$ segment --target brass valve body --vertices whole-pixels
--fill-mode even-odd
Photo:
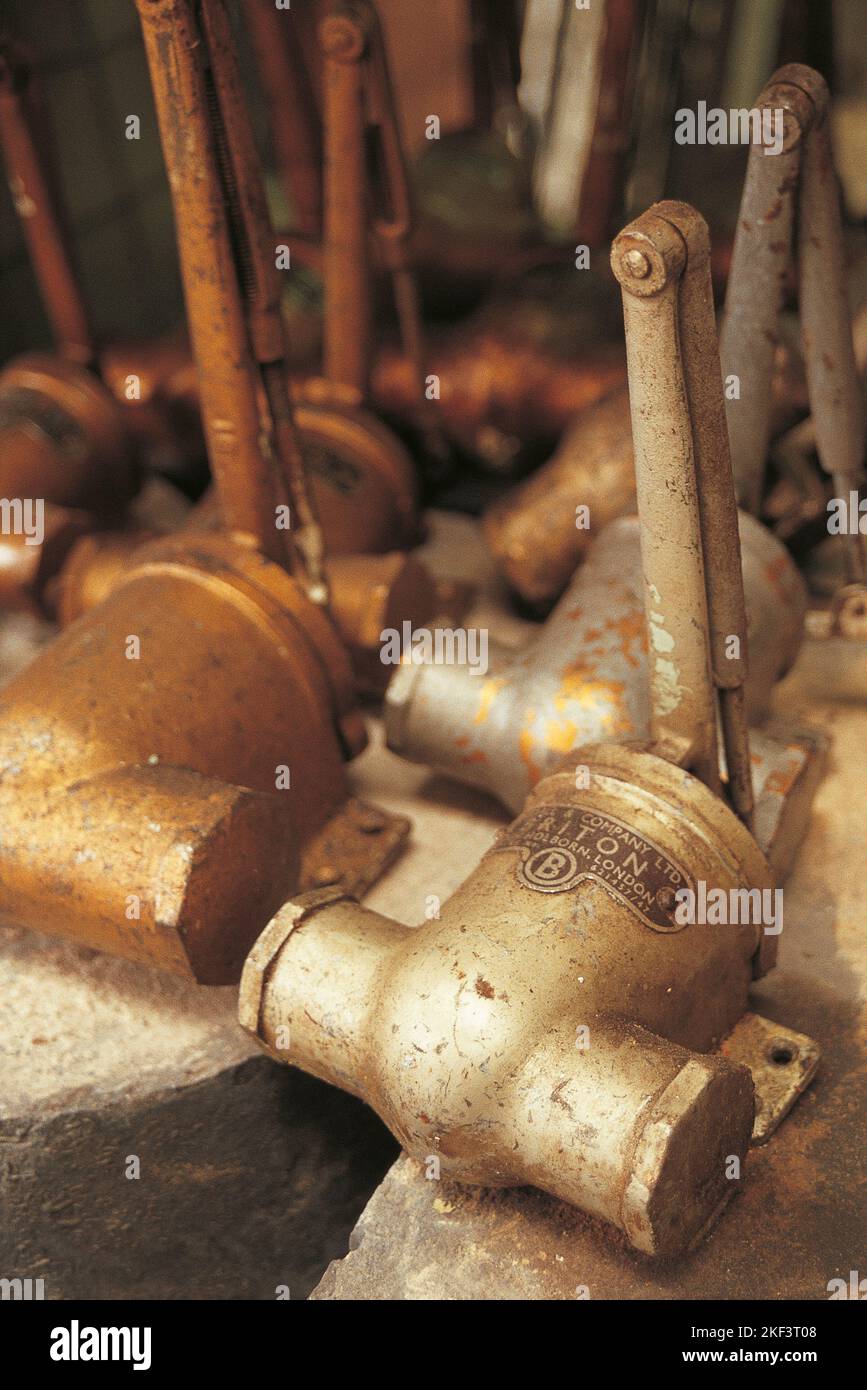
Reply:
[[[412,1156],[439,1158],[443,1174],[469,1183],[502,1186],[532,1184],[618,1226],[638,1250],[665,1256],[682,1250],[702,1231],[733,1189],[726,1164],[745,1155],[753,1122],[753,1083],[748,1069],[711,1053],[744,1012],[762,928],[754,926],[677,926],[672,909],[675,889],[702,880],[724,890],[770,886],[771,874],[754,840],[736,816],[697,779],[648,752],[611,744],[580,750],[591,774],[588,790],[577,791],[571,769],[548,776],[436,919],[412,930],[332,893],[297,899],[282,908],[250,953],[241,981],[241,1022],[272,1054],[368,1101]]]
[[[519,652],[496,651],[486,675],[474,675],[470,666],[405,664],[396,671],[386,697],[386,727],[389,746],[401,755],[492,793],[515,813],[537,781],[559,763],[565,753],[585,743],[647,736],[650,715],[639,524],[633,516],[612,523],[595,541],[588,558],[534,640]],[[746,707],[753,721],[765,712],[774,684],[792,664],[800,643],[806,604],[805,586],[783,545],[751,517],[741,514],[740,527],[751,658]]]
[[[18,358],[0,373],[0,497],[41,499],[46,503],[89,511],[102,518],[118,517],[135,492],[138,481],[121,408],[93,374],[79,365],[39,353]]]
[[[0,865],[3,921],[48,931],[216,985],[237,979],[245,951],[275,906],[305,878],[305,852],[348,796],[342,760],[364,746],[364,727],[354,710],[350,667],[332,623],[278,565],[220,535],[165,540],[142,550],[118,588],[99,606],[67,630],[1,693]]]

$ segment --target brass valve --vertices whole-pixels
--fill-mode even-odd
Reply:
[[[576,749],[561,769],[546,776],[436,920],[410,930],[333,892],[290,900],[267,927],[247,959],[241,982],[240,1020],[267,1051],[369,1101],[412,1155],[439,1160],[442,1172],[466,1182],[498,1186],[533,1184],[619,1227],[635,1248],[656,1255],[678,1254],[700,1236],[730,1195],[754,1130],[754,1083],[748,1067],[723,1056],[746,1011],[750,979],[771,967],[775,940],[759,919],[732,914],[714,928],[681,913],[682,896],[711,886],[731,902],[771,892],[774,877],[752,834],[751,765],[742,694],[747,648],[724,669],[722,637],[746,632],[735,507],[709,289],[707,228],[693,209],[663,202],[632,224],[615,241],[611,259],[624,291],[650,660],[651,746],[600,744]],[[651,336],[662,339],[662,368],[648,390],[647,344]],[[717,750],[718,705],[724,755],[724,782]],[[670,348],[679,333],[685,359]]]
[[[648,697],[647,678],[664,682],[658,706],[677,710],[685,698],[701,699],[703,725],[710,735],[714,699],[704,666],[708,622],[714,635],[714,683],[719,682],[723,707],[738,701],[753,722],[766,712],[773,686],[790,667],[799,648],[806,608],[806,589],[784,546],[750,515],[739,517],[740,547],[735,515],[727,516],[718,489],[700,474],[699,495],[689,495],[680,541],[674,528],[679,516],[663,482],[677,462],[679,450],[694,453],[700,471],[709,453],[719,457],[725,482],[728,457],[706,238],[690,225],[689,255],[680,230],[666,220],[663,203],[641,222],[657,229],[667,260],[637,234],[624,232],[614,245],[613,266],[623,286],[634,440],[653,462],[634,467],[650,496],[638,499],[642,522],[628,516],[611,523],[594,542],[587,560],[533,642],[519,652],[495,652],[486,676],[460,666],[405,664],[395,673],[386,696],[386,732],[391,749],[493,793],[515,813],[532,787],[568,750],[586,743],[648,736],[653,703]],[[757,765],[759,788],[774,780],[775,750],[764,744]],[[650,628],[653,641],[647,658],[644,588],[649,576],[658,595]],[[639,547],[639,528],[645,537],[661,536],[662,575],[653,575],[647,539]],[[620,429],[625,404],[612,397],[604,439]],[[709,559],[704,567],[690,540],[699,515]],[[703,774],[713,786],[716,754],[708,747],[702,757]],[[744,589],[750,632],[739,624]],[[752,652],[749,680],[745,682],[747,638]],[[770,853],[776,829],[761,841]]]
[[[581,751],[591,773],[588,790],[576,791],[573,770],[547,776],[511,826],[433,921],[409,929],[332,892],[299,898],[283,906],[250,953],[241,979],[240,1022],[277,1060],[287,1061],[368,1101],[412,1156],[437,1156],[444,1176],[487,1186],[535,1185],[619,1226],[636,1248],[653,1254],[677,1254],[702,1230],[731,1191],[725,1161],[745,1156],[753,1124],[753,1089],[749,1071],[710,1054],[743,1013],[757,942],[756,929],[688,927],[676,932],[666,908],[677,886],[700,877],[724,889],[770,883],[762,855],[743,826],[700,782],[648,753],[606,745]]]
[[[3,921],[61,935],[213,985],[236,980],[246,947],[274,907],[297,883],[375,877],[397,850],[406,829],[382,816],[380,835],[363,834],[358,824],[362,812],[348,797],[343,762],[364,746],[363,727],[355,711],[349,663],[327,618],[280,566],[223,536],[170,539],[140,551],[118,589],[99,607],[58,637],[0,695],[0,746],[7,771],[0,788],[0,868]]]

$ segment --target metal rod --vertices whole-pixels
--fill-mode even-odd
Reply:
[[[74,266],[58,190],[49,170],[48,159],[37,133],[37,118],[40,113],[34,73],[24,51],[5,37],[0,37],[0,136],[10,189],[42,300],[59,353],[66,358],[88,366],[95,358],[94,340],[84,299]]]
[[[400,127],[383,32],[373,5],[364,3],[368,40],[368,116],[379,145],[382,181],[371,188],[370,204],[378,210],[373,223],[373,229],[390,274],[402,348],[411,369],[416,401],[416,422],[424,440],[426,450],[434,458],[445,460],[449,451],[440,425],[438,408],[426,394],[427,350],[416,275],[411,265],[410,241],[413,229],[413,213],[410,186],[400,133]]]
[[[287,334],[282,308],[282,280],[276,264],[276,239],[270,219],[265,184],[242,86],[231,27],[223,0],[205,0],[201,5],[202,30],[209,56],[209,77],[216,100],[212,118],[218,136],[217,151],[227,197],[229,223],[240,267],[250,341],[259,370],[270,417],[270,436],[263,444],[275,466],[275,495],[292,508],[292,545],[287,557],[294,569],[302,571],[309,597],[318,603],[327,603],[328,589],[324,569],[324,543],[306,471],[289,395]],[[288,531],[280,533],[288,541]]]
[[[261,447],[262,428],[245,313],[219,169],[214,130],[210,119],[203,40],[193,0],[136,0],[143,30],[173,205],[190,335],[199,375],[202,415],[211,466],[226,528],[249,537],[270,558],[281,560],[285,552],[275,524],[275,496],[272,471]]]
[[[203,420],[223,517],[228,528],[248,535],[267,556],[303,573],[308,593],[315,602],[327,602],[322,537],[310,494],[288,394],[285,327],[281,309],[281,284],[275,261],[276,240],[269,219],[264,184],[242,88],[233,39],[223,0],[136,0],[142,20],[174,205],[191,338],[200,376]],[[293,534],[277,525],[277,507],[285,502],[292,510]]]
[[[363,59],[367,51],[368,37],[362,15],[349,5],[332,5],[318,30],[324,60],[323,91],[325,166],[325,228],[324,267],[325,290],[324,369],[327,380],[352,392],[360,404],[368,394],[371,310],[369,280],[367,182],[365,138]]]
[[[269,120],[276,161],[294,217],[292,230],[305,237],[317,238],[321,235],[322,215],[321,135],[318,114],[299,33],[299,26],[305,23],[315,7],[315,0],[308,0],[306,11],[299,14],[296,8],[278,10],[273,0],[246,0],[246,12],[258,70],[269,108]]]
[[[809,395],[813,413],[818,454],[823,468],[832,478],[836,496],[848,499],[850,492],[862,488],[865,435],[864,406],[855,355],[850,309],[846,288],[844,250],[840,210],[840,194],[833,163],[828,92],[824,84],[817,117],[807,138],[803,164],[799,213],[800,295],[802,334]],[[845,533],[847,574],[850,582],[867,582],[864,536]]]
[[[729,795],[738,814],[751,827],[754,808],[748,734],[743,701],[743,689],[748,669],[748,637],[738,521],[711,281],[709,232],[703,219],[680,203],[659,203],[656,214],[670,218],[688,242],[686,267],[681,279],[679,308],[680,344],[692,423],[694,456],[708,612],[711,670],[719,701]]]
[[[822,468],[832,477],[838,496],[846,497],[862,485],[865,421],[854,350],[851,317],[846,291],[839,189],[834,169],[829,126],[830,95],[822,76],[809,67],[792,64],[778,70],[755,103],[763,124],[754,134],[736,233],[722,335],[722,360],[725,377],[737,376],[741,396],[728,402],[728,419],[738,497],[750,512],[760,511],[770,427],[771,383],[777,326],[787,272],[792,257],[794,216],[797,207],[802,337],[817,445]],[[863,584],[867,578],[864,537],[845,535],[848,579]],[[766,153],[773,129],[767,122],[782,112],[782,147],[779,153]]]

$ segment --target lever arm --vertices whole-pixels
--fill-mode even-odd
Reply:
[[[138,0],[173,200],[190,332],[200,377],[202,416],[225,526],[247,536],[268,557],[305,572],[308,595],[317,602],[326,601],[321,535],[313,512],[287,391],[285,329],[280,307],[280,288],[265,194],[223,0]],[[276,506],[288,499],[300,523],[295,546],[276,524]]]
[[[821,76],[807,66],[791,64],[779,69],[756,101],[761,123],[751,148],[733,252],[721,341],[724,376],[738,376],[741,397],[729,402],[728,419],[738,498],[748,511],[759,513],[770,430],[771,383],[777,327],[797,219],[802,337],[819,456],[824,470],[832,477],[837,494],[844,497],[861,486],[865,428],[844,276],[845,267],[838,185],[834,171],[830,137],[828,88]],[[863,536],[846,536],[849,581],[863,583],[867,577]],[[779,154],[768,151],[777,112],[782,114],[782,146]]]
[[[709,236],[703,219],[686,204],[667,202],[658,204],[622,231],[612,247],[612,267],[622,287],[650,657],[652,734],[661,751],[696,772],[714,792],[721,792],[717,735],[717,694],[718,690],[729,796],[740,817],[749,825],[754,807],[743,690],[747,667],[746,626],[739,539],[711,293]]]

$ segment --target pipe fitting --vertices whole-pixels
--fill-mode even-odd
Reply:
[[[348,797],[343,761],[364,746],[348,660],[331,622],[282,568],[223,536],[174,537],[143,548],[106,601],[68,628],[0,694],[0,863],[4,922],[57,933],[215,985],[236,981],[248,945],[282,899],[324,870],[320,854],[339,878],[347,843],[371,860],[390,835],[365,836],[349,817],[332,826]]]
[[[648,732],[650,715],[639,519],[627,516],[611,524],[596,540],[588,558],[534,640],[519,653],[492,653],[486,676],[474,675],[467,666],[400,666],[391,680],[384,705],[388,746],[400,755],[495,795],[511,812],[517,812],[531,788],[571,750],[601,740],[643,738]],[[790,666],[799,648],[806,605],[806,589],[784,546],[751,517],[742,513],[739,518],[751,668],[747,683],[747,711],[754,722],[766,711],[774,684]]]
[[[761,927],[678,925],[672,906],[675,890],[701,879],[726,890],[770,885],[771,874],[753,838],[732,812],[692,775],[636,747],[601,745],[580,753],[590,770],[589,786],[577,791],[571,771],[548,775],[435,921],[411,930],[340,896],[299,898],[283,907],[248,956],[241,983],[241,1024],[271,1053],[371,1103],[410,1155],[439,1158],[442,1172],[463,1182],[499,1186],[532,1184],[621,1228],[634,1248],[657,1255],[675,1254],[695,1240],[730,1194],[726,1161],[748,1149],[753,1120],[753,1085],[749,1070],[710,1053],[743,1013]]]

